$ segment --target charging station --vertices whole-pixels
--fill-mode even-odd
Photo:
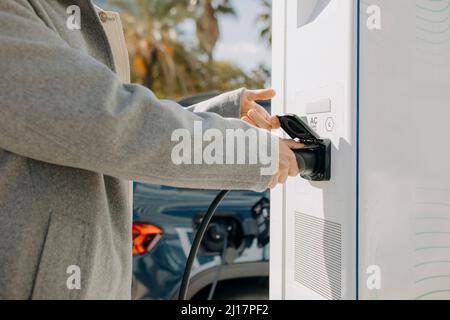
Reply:
[[[273,84],[278,93],[273,103],[273,113],[277,115],[289,114],[306,118],[309,126],[317,136],[331,143],[330,181],[310,181],[300,178],[291,178],[286,185],[273,191],[271,195],[271,239],[270,294],[273,299],[450,299],[450,59],[450,1],[412,0],[286,0],[273,2]]]

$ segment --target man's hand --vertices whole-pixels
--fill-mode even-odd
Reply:
[[[242,120],[256,127],[270,131],[280,128],[281,124],[277,116],[272,116],[262,107],[256,101],[271,100],[276,94],[275,90],[271,89],[263,89],[261,90],[245,90],[241,97],[241,111],[240,116]],[[294,152],[291,150],[295,150],[304,148],[304,144],[288,139],[279,139],[279,165],[278,170],[272,177],[270,185],[270,188],[274,188],[279,184],[285,184],[289,176],[293,177],[297,176],[300,172]]]
[[[304,148],[304,144],[288,139],[279,139],[279,165],[278,170],[273,176],[270,184],[270,188],[275,188],[279,184],[284,184],[289,176],[293,177],[298,175],[300,171],[299,170],[297,162],[295,155],[292,150],[296,150]]]
[[[276,94],[275,90],[271,89],[263,89],[261,90],[245,90],[241,97],[240,118],[250,124],[259,128],[270,130],[278,129],[280,125],[279,119],[275,116],[271,116],[263,107],[256,103],[256,101],[260,101],[269,100],[273,98]]]

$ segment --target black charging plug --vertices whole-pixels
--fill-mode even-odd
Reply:
[[[296,157],[300,172],[300,176],[305,179],[311,181],[329,181],[331,178],[331,141],[328,139],[322,139],[310,128],[306,122],[296,115],[287,115],[283,116],[279,116],[281,127],[291,138],[305,145],[305,148],[293,151]]]

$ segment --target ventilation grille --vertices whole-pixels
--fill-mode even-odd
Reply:
[[[342,246],[341,235],[341,225],[339,224],[297,212],[295,218],[295,280],[300,284],[329,300],[340,300],[342,295],[341,290],[342,279],[341,278],[341,250]]]

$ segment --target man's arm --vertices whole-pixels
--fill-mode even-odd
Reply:
[[[176,166],[171,159],[172,148],[171,137],[175,129],[187,129],[193,134],[194,122],[201,122],[204,130],[212,128],[217,129],[225,136],[226,129],[248,129],[252,127],[239,120],[223,118],[213,113],[193,113],[173,103],[164,103],[156,98],[150,90],[138,85],[123,85],[115,74],[103,64],[83,53],[70,47],[35,15],[32,9],[15,1],[1,1],[0,9],[0,148],[23,156],[58,165],[79,168],[130,180],[136,180],[182,187],[224,189],[241,189],[264,190],[269,184],[270,176],[260,176],[262,164],[234,166],[220,165],[190,165]],[[268,133],[260,131],[274,141],[273,137]]]

